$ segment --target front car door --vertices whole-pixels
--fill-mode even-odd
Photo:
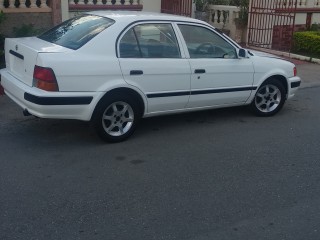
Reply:
[[[190,94],[190,78],[191,72],[189,63],[180,48],[179,43],[171,23],[158,22],[147,23],[138,23],[132,26],[125,31],[120,38],[118,46],[119,60],[124,78],[127,83],[141,90],[147,96],[148,106],[147,113],[151,113],[184,109],[188,101]]]
[[[238,105],[247,101],[253,89],[252,85],[253,83],[254,70],[252,62],[249,58],[238,58],[237,48],[232,44],[213,30],[206,26],[181,23],[178,26],[185,41],[190,60],[191,70],[191,96],[187,107],[191,108],[200,107],[205,107],[229,105]]]

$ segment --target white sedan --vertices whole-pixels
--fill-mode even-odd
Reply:
[[[5,41],[6,68],[1,70],[1,82],[6,94],[22,108],[25,115],[32,115],[43,118],[75,119],[93,122],[99,136],[104,140],[111,142],[118,142],[127,139],[134,131],[140,118],[164,114],[243,105],[249,105],[256,114],[262,116],[270,116],[276,114],[283,106],[286,100],[293,97],[301,82],[293,63],[271,56],[260,56],[242,48],[222,33],[205,22],[185,17],[163,14],[136,12],[114,12],[102,11],[88,13],[66,21],[37,37],[27,38],[10,38]]]

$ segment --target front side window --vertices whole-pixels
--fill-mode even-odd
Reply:
[[[79,16],[66,21],[39,36],[40,39],[62,46],[68,48],[75,50],[78,49],[88,42],[101,32],[113,24],[114,20],[103,17],[91,15],[82,15],[84,16]]]
[[[190,25],[184,25],[180,24],[179,27],[182,34],[187,45],[189,53],[191,58],[237,58],[236,50],[233,46],[220,36],[212,31],[206,28],[198,26]]]
[[[141,24],[143,25],[138,25],[126,32],[120,42],[120,57],[125,58],[135,57],[148,58],[180,58],[181,56],[178,43],[173,29],[171,24]]]

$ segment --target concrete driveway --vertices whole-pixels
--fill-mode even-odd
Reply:
[[[298,74],[302,79],[302,84],[301,86],[302,88],[315,86],[319,86],[320,82],[320,66],[319,64],[311,63],[306,62],[297,60],[292,60],[296,65],[298,70]]]

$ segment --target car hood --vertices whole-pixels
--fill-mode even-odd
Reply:
[[[249,52],[255,56],[264,57],[272,57],[279,58],[279,57],[270,53],[263,52],[254,50],[248,49]]]
[[[271,58],[283,60],[289,62],[293,62],[285,58],[275,55],[268,53],[260,51],[259,51],[248,49],[249,52],[254,56],[269,58]]]
[[[277,56],[272,54],[260,51],[259,51],[248,49],[249,52],[255,56],[264,57],[279,58],[281,58]]]

